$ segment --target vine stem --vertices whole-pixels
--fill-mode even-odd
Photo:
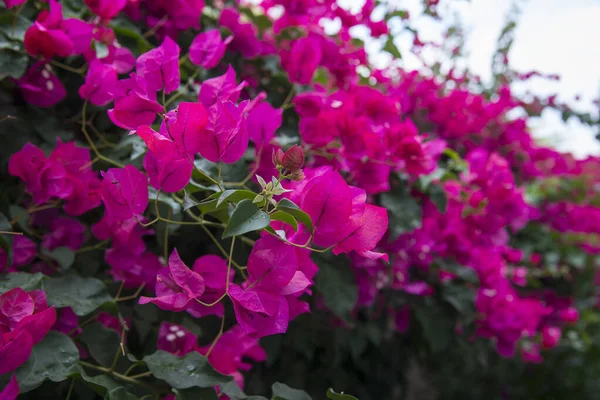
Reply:
[[[143,382],[141,382],[137,379],[133,377],[126,376],[117,372],[113,371],[108,368],[92,364],[84,361],[80,361],[80,364],[85,367],[104,373],[122,381],[143,387],[154,392],[155,388]]]
[[[125,168],[125,165],[113,160],[112,159],[101,154],[92,140],[87,130],[87,124],[86,120],[87,108],[88,101],[86,100],[84,103],[82,110],[82,124],[81,129],[92,150],[96,155],[100,159],[111,164],[120,168]]]
[[[104,240],[94,245],[83,247],[75,251],[77,254],[86,252],[94,250],[98,250],[102,249],[105,245],[109,244],[109,240]]]
[[[0,234],[11,235],[20,236],[24,234],[21,232],[16,232],[4,231],[0,231]]]
[[[74,386],[75,380],[76,379],[72,378],[70,383],[69,387],[65,400],[70,400]]]
[[[135,293],[131,295],[123,297],[117,297],[115,298],[115,302],[119,302],[136,299],[142,291],[144,288],[146,284],[144,282],[143,284],[139,286]]]

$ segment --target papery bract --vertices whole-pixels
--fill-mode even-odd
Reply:
[[[322,59],[320,43],[316,38],[309,36],[294,41],[289,52],[282,55],[282,66],[287,71],[291,82],[307,85],[311,81],[315,71]]]
[[[0,393],[0,400],[15,400],[17,397],[19,393],[19,386],[16,377],[17,376],[13,374],[9,382]]]
[[[173,311],[183,311],[190,303],[200,299],[205,289],[205,285],[202,276],[188,268],[181,260],[176,250],[174,250],[169,259],[169,267],[162,270],[158,275],[155,289],[157,296],[155,298],[141,297],[139,301],[140,304],[154,303],[160,308]]]
[[[125,6],[128,0],[85,0],[84,2],[88,8],[89,7],[91,11],[104,19],[113,19]]]
[[[109,213],[115,218],[123,219],[127,219],[143,213],[148,205],[148,181],[145,175],[132,165],[128,165],[121,169],[110,169],[103,175],[102,190],[102,199]]]
[[[108,110],[109,117],[113,123],[122,128],[127,129],[136,129],[142,125],[148,125],[153,123],[157,114],[163,111],[163,107],[156,102],[156,96],[154,92],[146,86],[147,82],[136,75],[132,73],[129,78],[119,81],[117,85],[118,91],[115,96],[113,109]]]
[[[148,90],[154,91],[163,90],[168,94],[178,89],[180,80],[179,61],[180,48],[173,40],[167,37],[160,46],[139,56],[136,62],[136,71],[138,76],[143,79]]]
[[[236,103],[243,88],[247,86],[247,82],[243,81],[238,85],[236,85],[236,74],[234,69],[229,65],[227,72],[220,76],[203,81],[202,85],[201,85],[198,99],[205,107],[209,108],[220,101],[225,102],[229,101],[235,103]]]
[[[31,353],[33,345],[31,336],[26,331],[13,331],[13,332],[0,333],[0,375],[13,371],[26,362]]]
[[[223,102],[218,99],[215,104],[208,108],[208,122],[201,138],[197,143],[201,155],[210,161],[217,162],[233,163],[240,159],[248,146],[248,134],[246,122],[244,114],[244,107],[243,103],[237,106],[231,101]]]
[[[157,348],[179,356],[183,356],[193,351],[197,348],[197,336],[186,329],[182,326],[165,322],[163,322],[159,329],[157,344]]]
[[[216,67],[224,55],[227,45],[233,40],[233,36],[230,36],[223,40],[222,41],[220,32],[216,29],[212,29],[201,33],[196,36],[192,42],[189,49],[189,55],[191,62],[206,69],[210,69]]]
[[[16,82],[21,91],[26,102],[32,105],[40,107],[50,107],[63,100],[66,96],[66,90],[60,80],[53,72],[49,65],[40,61],[30,67],[26,73]]]
[[[248,113],[247,120],[247,127],[249,134],[249,139],[254,142],[258,147],[269,143],[275,136],[275,132],[281,127],[283,110],[274,108],[267,102],[261,102]]]
[[[79,95],[84,99],[97,106],[102,106],[107,104],[113,100],[118,78],[117,77],[117,73],[114,68],[97,60],[92,60],[89,65],[85,83],[79,88]]]

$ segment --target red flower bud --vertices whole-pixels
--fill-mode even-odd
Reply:
[[[283,161],[284,154],[282,150],[280,149],[276,149],[278,150],[273,149],[272,156],[272,161],[274,166],[277,167],[281,166]]]
[[[283,167],[293,173],[303,167],[304,161],[304,154],[301,148],[295,145],[288,149],[283,156],[282,165]]]

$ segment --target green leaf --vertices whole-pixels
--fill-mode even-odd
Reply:
[[[430,199],[434,204],[440,213],[445,213],[447,208],[447,203],[448,203],[445,191],[443,189],[439,184],[432,184],[429,188],[428,192]]]
[[[289,225],[291,225],[294,229],[296,232],[298,229],[298,224],[296,219],[290,214],[284,211],[277,211],[269,215],[271,219],[272,220],[281,221]]]
[[[216,207],[219,207],[224,201],[235,203],[239,202],[244,199],[248,199],[252,200],[258,195],[252,191],[246,190],[224,190],[218,198],[216,203]]]
[[[47,249],[42,249],[41,253],[48,256],[53,259],[58,263],[60,272],[66,272],[73,264],[75,260],[75,253],[70,248],[66,247],[59,247],[54,250],[50,251]]]
[[[27,30],[33,23],[22,15],[16,16],[11,13],[7,13],[0,16],[0,37],[4,36],[8,40],[22,43],[24,41],[24,37]]]
[[[336,315],[347,320],[356,303],[358,296],[358,288],[355,282],[355,277],[348,264],[347,260],[343,257],[337,257],[332,254],[326,253],[317,254],[313,253],[313,259],[319,267],[319,271],[316,276],[316,288],[322,295],[326,306]]]
[[[12,264],[13,258],[13,242],[14,236],[10,234],[4,234],[0,233],[0,246],[7,255],[7,260],[6,265],[8,266]],[[13,231],[12,226],[9,221],[9,220],[4,214],[0,213],[0,231],[11,232]]]
[[[139,398],[128,392],[129,387],[107,375],[102,374],[94,376],[88,376],[81,366],[77,366],[77,373],[72,375],[72,376],[81,378],[86,384],[89,387],[102,397],[108,400],[136,400]],[[131,391],[135,390],[132,386]]]
[[[448,286],[444,287],[442,294],[444,299],[454,307],[460,314],[467,315],[474,315],[476,312],[474,303],[475,301],[476,295],[475,291],[466,287],[459,285],[454,282],[450,282]]]
[[[28,61],[28,57],[27,55],[9,48],[2,48],[0,51],[0,81],[8,77],[17,79],[21,77],[25,72],[27,67]]]
[[[157,351],[151,355],[144,357],[144,360],[154,376],[165,381],[174,388],[179,389],[186,389],[194,387],[207,388],[226,383],[234,379],[230,376],[223,375],[213,369],[205,357],[196,352],[190,353],[183,357],[178,357],[170,353],[162,351]]]
[[[385,19],[386,21],[394,17],[399,17],[402,19],[404,19],[408,17],[409,15],[408,11],[404,10],[397,10],[390,13],[386,14]]]
[[[87,347],[91,355],[98,363],[107,368],[111,367],[114,358],[117,351],[120,351],[120,336],[115,330],[107,328],[99,322],[95,322],[87,326],[86,326],[79,338]]]
[[[425,299],[425,304],[414,304],[415,315],[421,326],[425,337],[431,348],[432,352],[437,353],[441,352],[448,347],[454,335],[454,322],[448,310],[428,299]]]
[[[383,50],[391,54],[394,58],[399,59],[403,58],[400,52],[394,43],[392,34],[388,35],[388,38],[382,50]]]
[[[174,391],[176,394],[176,400],[217,400],[218,398],[216,392],[213,388],[190,388],[188,389],[175,389]]]
[[[32,234],[30,226],[30,216],[28,212],[23,208],[17,205],[9,205],[9,211],[12,218],[24,232],[30,235]]]
[[[65,335],[56,331],[50,331],[46,337],[39,343],[34,346],[32,353],[27,362],[17,369],[16,373],[21,393],[27,392],[36,388],[44,381],[48,379],[54,382],[60,382],[68,378],[71,374],[77,370],[79,359],[79,351],[71,339]]]
[[[272,385],[272,394],[274,399],[289,400],[312,400],[312,398],[305,392],[301,390],[294,389],[282,383],[277,382]]]
[[[137,53],[143,53],[152,49],[153,47],[151,43],[146,40],[143,36],[137,29],[134,25],[130,24],[126,26],[117,26],[114,22],[111,26],[121,45],[128,48],[132,49],[132,47],[137,48]]]
[[[182,209],[181,205],[178,203],[171,197],[162,192],[158,192],[155,188],[149,186],[149,196],[150,202],[148,207],[151,212],[155,214],[155,209],[154,202],[158,194],[159,211],[164,218],[170,209],[172,215],[177,215],[181,213]]]
[[[270,223],[270,219],[268,214],[261,210],[249,199],[244,199],[238,203],[224,231],[222,238],[226,238],[245,234],[252,231],[256,231],[267,227]]]
[[[279,201],[276,209],[287,213],[293,216],[296,220],[300,222],[307,227],[312,234],[314,230],[313,224],[310,216],[299,208],[295,203],[288,199],[283,198]]]
[[[381,194],[381,205],[387,209],[389,218],[389,230],[390,234],[389,241],[393,241],[400,235],[404,233],[415,229],[421,227],[422,211],[421,207],[413,197],[411,197],[406,188],[398,188],[391,192]]]
[[[327,393],[327,397],[328,399],[337,400],[359,400],[359,399],[353,396],[341,393],[337,393],[331,388],[330,387]]]
[[[59,278],[50,278],[44,281],[43,288],[46,292],[48,303],[58,308],[65,307],[71,307],[76,315],[81,316],[87,315],[102,306],[115,306],[114,299],[108,293],[105,285],[100,280],[93,278],[84,278],[77,275],[67,275]]]
[[[40,282],[44,279],[44,275],[40,273],[30,273],[17,272],[13,273],[0,275],[0,295],[14,288],[19,287],[23,289],[24,291],[28,291],[40,288]]]
[[[269,400],[262,396],[247,396],[232,379],[229,383],[223,384],[219,386],[220,392],[228,396],[232,400]]]

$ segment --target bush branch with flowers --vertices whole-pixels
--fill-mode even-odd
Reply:
[[[383,70],[370,65],[363,44],[349,33],[352,27],[364,26],[396,60],[402,57],[393,42],[397,22],[414,36],[414,55],[425,49],[407,12],[383,2],[366,1],[356,14],[331,1],[205,2],[201,0],[5,0],[0,16],[2,131],[2,193],[0,199],[0,355],[0,398],[137,399],[284,399],[356,399],[411,399],[415,371],[426,370],[429,392],[441,398],[541,398],[549,394],[592,399],[598,388],[600,323],[595,286],[600,218],[597,187],[599,159],[579,160],[535,143],[526,124],[545,108],[554,108],[593,125],[598,123],[551,99],[522,99],[511,93],[510,84],[539,74],[520,74],[509,67],[511,23],[501,36],[495,85],[489,89],[470,73],[426,65],[422,71],[405,71],[395,61]],[[329,36],[321,25],[324,19],[340,19],[341,31]],[[425,16],[439,21],[438,2],[425,1]],[[385,19],[373,20],[375,10],[384,7]],[[550,379],[550,386],[536,384],[536,379]],[[459,58],[460,45],[450,52]],[[516,109],[528,112],[511,118]]]

